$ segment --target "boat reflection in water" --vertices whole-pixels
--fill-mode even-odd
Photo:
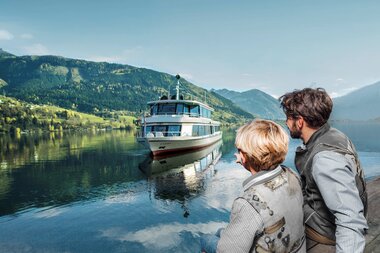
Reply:
[[[149,156],[141,163],[139,165],[140,170],[146,174],[150,183],[151,194],[152,194],[154,198],[159,199],[175,201],[179,201],[182,205],[185,217],[189,216],[189,211],[186,206],[186,202],[191,198],[196,196],[205,189],[205,179],[212,176],[214,172],[214,167],[222,155],[220,149],[223,140],[219,140],[219,141],[207,147],[196,151],[166,156]]]

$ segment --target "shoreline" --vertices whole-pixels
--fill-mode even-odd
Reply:
[[[368,215],[367,219],[369,228],[368,233],[366,236],[366,245],[365,252],[367,253],[380,252],[378,245],[380,245],[380,187],[380,176],[379,176],[367,181],[368,206]]]

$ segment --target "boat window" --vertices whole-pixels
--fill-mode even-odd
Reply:
[[[151,115],[156,115],[157,114],[158,106],[157,105],[153,105],[152,107],[151,105],[150,111]]]
[[[156,125],[152,126],[146,126],[145,135],[151,134],[156,137],[173,136],[181,136],[181,125]]]
[[[213,130],[213,126],[205,125],[193,125],[192,132],[192,136],[203,136],[208,135],[214,133]]]
[[[184,105],[183,112],[185,115],[189,115],[190,114],[190,110],[189,105]]]
[[[157,132],[164,132],[162,133],[166,132],[167,128],[167,126],[165,125],[158,125],[154,126],[154,131]]]
[[[200,136],[202,136],[206,135],[205,126],[200,126],[200,130],[199,133],[200,131]]]
[[[203,118],[205,116],[204,109],[203,107],[200,107],[200,114]]]
[[[199,105],[191,105],[190,108],[190,116],[197,117],[199,117],[200,112],[200,108]]]
[[[176,109],[175,103],[170,103],[166,104],[159,104],[158,113],[159,114],[175,114],[175,107]]]
[[[152,126],[147,126],[145,130],[146,131],[146,135],[147,134],[151,132],[152,132]]]
[[[210,127],[206,126],[204,126],[205,133],[203,134],[207,135],[211,134]]]
[[[201,107],[201,113],[202,117],[209,118],[211,118],[211,112],[210,110],[203,107]]]
[[[167,136],[180,136],[181,132],[181,126],[179,125],[169,125],[168,127],[168,131]]]
[[[193,125],[192,130],[192,136],[199,136],[199,125]]]
[[[176,113],[178,115],[182,115],[184,112],[184,105],[180,103],[177,104]]]

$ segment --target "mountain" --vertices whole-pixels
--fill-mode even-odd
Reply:
[[[380,117],[380,81],[371,85],[366,86],[360,89],[354,91],[344,96],[333,99],[334,102],[333,111],[331,118],[337,120],[341,120],[345,119],[352,120],[368,120],[375,119]]]
[[[280,107],[279,101],[266,93],[256,89],[249,90],[244,92],[238,92],[225,89],[222,89],[213,91],[229,99],[243,109],[248,112],[252,114],[261,118],[270,119],[285,119],[285,115]]]
[[[217,90],[213,90],[213,91],[226,98],[230,100],[235,97],[239,96],[241,93],[234,91],[226,89],[221,89]]]
[[[0,49],[0,57],[13,57],[14,55],[9,53],[5,51],[1,48]]]
[[[137,115],[141,110],[145,110],[147,101],[156,100],[170,88],[173,95],[176,81],[174,76],[164,73],[148,69],[119,64],[114,64],[103,62],[93,62],[56,56],[16,56],[0,50],[0,92],[9,96],[28,102],[36,104],[51,104],[66,108],[88,113],[103,111],[125,110]],[[213,92],[207,91],[181,78],[181,91],[185,91],[184,98],[202,98],[207,97],[207,103],[215,109],[214,119],[227,123],[238,123],[253,118],[251,114],[243,110],[227,99]]]

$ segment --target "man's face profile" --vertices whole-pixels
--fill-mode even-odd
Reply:
[[[289,118],[288,117],[286,123],[290,133],[291,138],[295,139],[299,139],[301,136],[301,129],[297,127],[297,119]]]

